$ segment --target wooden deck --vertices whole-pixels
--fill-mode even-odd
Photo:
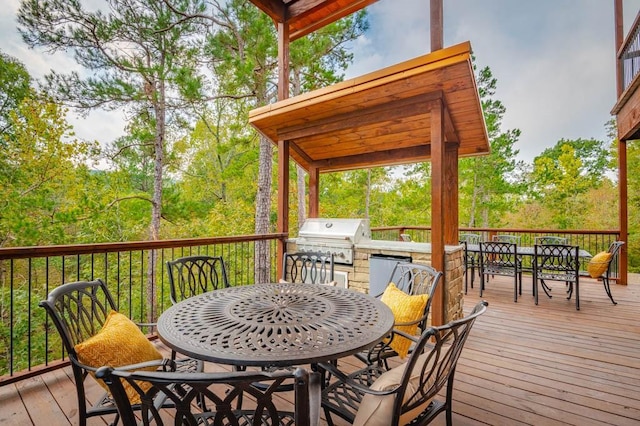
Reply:
[[[531,293],[531,277],[525,277],[524,287],[525,293],[517,303],[512,302],[512,288],[509,281],[497,277],[488,284],[484,297],[489,303],[489,310],[476,323],[458,365],[454,395],[454,424],[459,425],[640,425],[640,285],[614,286],[612,291],[619,304],[613,307],[600,284],[590,279],[581,281],[581,310],[576,312],[574,302],[564,299],[564,286],[560,283],[553,284],[553,300],[541,296],[539,305],[535,307]],[[0,425],[43,425],[50,426],[77,424],[75,393],[69,369],[57,371],[0,388]],[[465,297],[465,309],[469,310],[478,299],[477,286]],[[89,424],[108,424],[104,419],[91,419]],[[96,384],[89,398],[95,397],[99,390]],[[434,424],[445,424],[442,414]]]

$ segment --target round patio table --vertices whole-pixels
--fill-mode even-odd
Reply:
[[[369,295],[337,287],[315,284],[268,283],[220,289],[189,298],[167,309],[159,318],[157,328],[160,339],[173,350],[194,358],[201,360],[240,366],[280,367],[328,361],[351,355],[373,346],[387,335],[393,327],[394,319],[392,312],[386,305]]]

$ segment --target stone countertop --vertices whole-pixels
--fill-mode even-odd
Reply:
[[[355,244],[355,249],[369,249],[376,250],[380,249],[400,252],[419,253],[431,253],[431,243],[410,242],[391,240],[368,240]],[[445,253],[452,253],[463,248],[459,245],[449,245],[445,247]]]

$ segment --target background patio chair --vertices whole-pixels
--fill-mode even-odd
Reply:
[[[491,241],[489,242],[480,242],[480,297],[482,297],[485,286],[489,276],[499,275],[506,276],[512,276],[514,280],[514,302],[517,302],[518,293],[522,295],[522,262],[520,258],[517,254],[517,244],[506,242]]]
[[[396,264],[389,277],[389,283],[393,281],[396,287],[408,297],[427,295],[426,303],[420,312],[414,312],[412,320],[397,321],[398,316],[394,313],[397,319],[393,329],[414,330],[413,334],[419,334],[426,330],[430,308],[435,291],[442,277],[442,273],[436,270],[431,266],[401,261]],[[378,363],[384,365],[388,370],[388,359],[400,355],[390,346],[395,336],[393,331],[388,340],[377,345],[367,351],[354,355],[359,359],[368,364]],[[392,312],[395,309],[391,305]],[[375,297],[382,297],[382,294]]]
[[[471,288],[473,288],[475,277],[476,268],[479,268],[479,256],[478,252],[472,252],[468,251],[467,246],[469,244],[479,245],[479,243],[482,235],[473,233],[464,233],[459,236],[460,243],[464,245],[464,264],[465,286],[465,294],[467,294],[469,280],[471,284]],[[470,269],[471,274],[468,273]]]
[[[418,338],[408,335],[404,336],[415,340],[415,349],[407,361],[403,364],[388,371],[377,364],[369,365],[348,375],[329,363],[323,363],[318,366],[331,374],[334,379],[322,392],[322,403],[329,426],[333,425],[332,414],[336,414],[351,424],[376,426],[425,425],[434,420],[441,412],[445,411],[447,424],[452,425],[452,400],[455,370],[461,352],[476,319],[486,311],[487,302],[481,300],[468,316],[443,326],[429,328]],[[446,391],[444,400],[435,399],[446,384]]]
[[[567,299],[571,298],[575,287],[576,301],[576,309],[580,310],[579,301],[579,271],[580,267],[579,252],[578,246],[552,244],[548,245],[534,245],[533,272],[534,290],[535,304],[538,305],[538,282],[548,297],[551,298],[550,287],[545,283],[548,281],[559,281],[564,282],[568,285],[567,292],[568,294]]]
[[[581,272],[581,276],[590,276],[593,278],[602,280],[605,292],[615,306],[618,303],[614,301],[610,288],[610,281],[612,266],[617,255],[622,246],[626,243],[622,241],[615,241],[611,243],[605,256],[601,253],[596,254],[590,261],[586,271]]]
[[[107,322],[117,315],[115,302],[105,283],[99,279],[94,281],[66,283],[52,290],[46,299],[39,303],[45,309],[56,328],[70,360],[75,382],[78,404],[79,424],[85,426],[89,417],[117,414],[113,424],[118,424],[117,410],[109,394],[105,392],[91,407],[87,406],[85,387],[86,378],[104,364],[89,365],[80,361],[87,358],[98,359],[104,356],[121,360],[123,364],[163,358],[141,332],[137,335],[125,329],[128,325],[121,322],[113,324],[108,331],[115,330],[115,333],[107,335]],[[95,342],[99,334],[108,344],[113,343],[113,348],[108,351],[99,349],[101,345],[91,346],[91,342]],[[184,368],[193,370],[193,364],[181,363]],[[131,323],[134,332],[138,332],[135,324]]]
[[[545,244],[560,244],[565,245],[568,243],[568,239],[564,237],[554,236],[539,236],[534,238],[534,244],[538,245]]]
[[[170,261],[166,261],[170,286],[170,297],[173,304],[193,296],[217,289],[229,287],[229,283],[223,258],[220,256],[187,256]]]
[[[493,235],[492,237],[492,241],[497,242],[506,242],[520,245],[521,238],[520,236],[505,234],[499,234],[497,235]]]
[[[282,281],[294,283],[307,283],[336,285],[334,278],[334,261],[333,254],[329,254],[314,252],[299,252],[295,253],[285,253],[283,257]]]
[[[123,381],[136,389],[142,402],[141,406],[143,425],[149,425],[153,419],[155,425],[164,425],[165,420],[170,424],[183,424],[193,426],[204,425],[280,425],[315,426],[319,423],[320,401],[320,375],[300,368],[294,371],[258,372],[239,371],[231,372],[207,372],[187,374],[176,372],[127,371],[127,367],[118,369],[103,367],[95,375],[107,383],[125,425],[134,425],[138,424],[131,404],[123,388]],[[279,411],[274,393],[285,380],[293,382],[295,395],[295,412]],[[166,408],[170,413],[164,415],[153,403],[153,396],[163,393],[176,407]],[[199,397],[205,398],[207,411],[200,410],[194,402]],[[245,399],[242,405],[237,401],[241,396]],[[144,391],[140,384],[147,385]],[[259,382],[265,386],[256,387]],[[136,365],[128,367],[137,369]]]

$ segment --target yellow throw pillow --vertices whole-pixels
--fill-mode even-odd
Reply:
[[[600,252],[593,257],[590,261],[587,266],[587,271],[592,278],[597,278],[601,276],[606,270],[608,266],[612,256],[612,254],[608,252]]]
[[[108,315],[102,329],[95,335],[74,346],[80,362],[89,366],[97,368],[104,366],[117,367],[149,361],[163,359],[162,355],[145,336],[135,323],[126,316],[115,311],[111,311]],[[128,384],[124,382],[124,387],[131,404],[140,404],[139,394]],[[140,383],[142,389],[147,390],[152,386],[148,383]],[[101,380],[97,380],[100,385],[108,390],[107,385]],[[157,367],[151,367],[144,370],[155,370]]]
[[[415,322],[423,316],[425,307],[428,300],[428,295],[408,295],[398,288],[392,281],[387,287],[380,300],[384,303],[393,311],[395,324],[402,323]],[[389,346],[398,353],[401,358],[406,357],[412,342],[406,338],[395,334]],[[399,330],[411,335],[416,333],[418,326],[417,321],[414,325],[396,326],[395,329]]]

